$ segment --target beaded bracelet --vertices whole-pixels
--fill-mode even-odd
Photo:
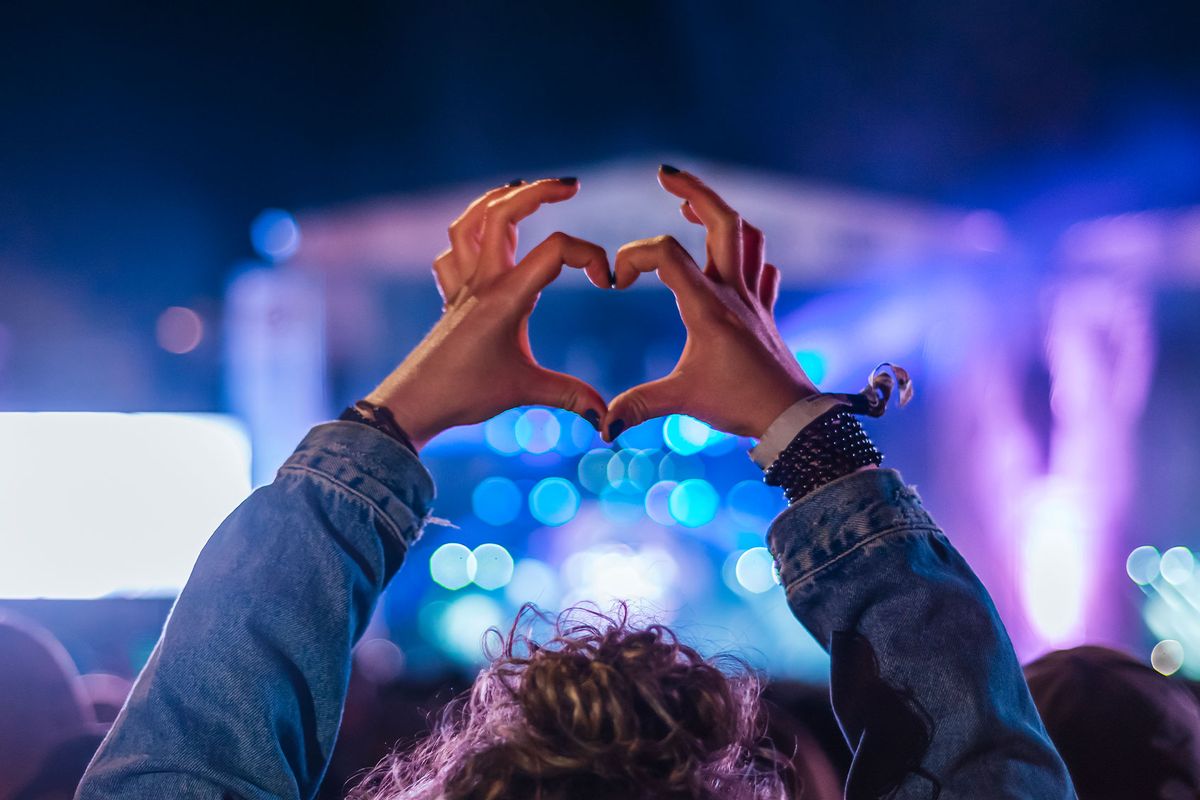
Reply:
[[[418,455],[418,451],[408,435],[397,422],[388,408],[376,405],[365,400],[361,400],[353,405],[346,408],[339,417],[339,421],[349,421],[361,423],[376,429],[396,440],[411,451],[414,455]]]
[[[794,503],[824,485],[870,465],[880,465],[884,456],[874,445],[857,419],[842,406],[831,410],[819,417],[800,431],[767,469],[764,474],[764,482],[769,485],[782,487],[790,504]]]

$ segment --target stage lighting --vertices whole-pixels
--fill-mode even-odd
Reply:
[[[529,505],[531,513],[539,522],[549,526],[560,526],[572,520],[580,507],[580,495],[574,484],[562,478],[553,477],[540,480],[529,494]]]
[[[678,484],[669,495],[668,506],[670,513],[678,523],[687,527],[697,527],[707,524],[715,518],[719,504],[719,497],[713,486],[703,479],[689,479]]]
[[[502,526],[513,522],[519,514],[522,506],[523,497],[520,490],[513,481],[502,477],[489,477],[480,482],[472,492],[472,509],[479,519],[493,526]]]
[[[472,552],[476,566],[473,580],[476,585],[485,590],[494,590],[506,586],[512,578],[514,573],[514,561],[507,549],[498,544],[487,543],[476,547]]]

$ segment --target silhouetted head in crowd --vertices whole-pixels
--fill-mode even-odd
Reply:
[[[48,632],[31,622],[0,612],[0,800],[12,797],[38,775],[52,755],[70,740],[95,736],[102,731],[95,719],[90,703],[74,664],[60,643]],[[78,781],[83,767],[74,778]]]
[[[1200,706],[1184,684],[1165,677],[1130,656],[1106,648],[1090,646],[1051,653],[1025,667],[1025,673],[1036,704],[1051,737],[1067,765],[1081,800],[1195,800],[1200,797]]]
[[[521,632],[542,619],[526,607],[495,649],[491,663],[479,675],[470,691],[447,707],[432,734],[415,748],[388,758],[353,795],[374,800],[505,800],[518,797],[545,800],[682,800],[696,798],[786,798],[781,756],[764,740],[765,724],[759,709],[759,682],[741,661],[706,659],[660,625],[636,626],[623,608],[615,617],[575,608],[552,620],[553,631],[541,643]]]

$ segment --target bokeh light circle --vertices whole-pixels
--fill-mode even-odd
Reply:
[[[204,326],[201,317],[192,309],[179,306],[167,307],[159,316],[156,325],[156,338],[159,345],[165,350],[174,354],[184,354],[192,351],[200,344],[204,335]]]
[[[1139,585],[1149,585],[1158,577],[1161,558],[1158,550],[1151,546],[1142,546],[1133,550],[1128,557],[1126,564],[1127,573],[1132,580]]]
[[[549,452],[558,444],[562,430],[559,421],[551,411],[543,408],[532,408],[523,412],[516,422],[514,428],[515,439],[520,447],[529,453],[540,454]]]
[[[1193,554],[1187,547],[1179,546],[1170,549],[1163,553],[1159,566],[1159,570],[1164,580],[1175,586],[1181,586],[1191,580],[1195,571],[1195,559]]]
[[[687,415],[674,414],[667,417],[663,424],[663,438],[666,446],[676,453],[683,455],[692,455],[700,452],[713,440],[721,436],[709,426],[703,422]]]
[[[479,519],[493,526],[507,525],[515,520],[519,514],[523,503],[523,494],[513,481],[502,477],[489,477],[480,482],[472,492],[472,509]]]
[[[671,514],[669,505],[671,493],[678,484],[673,481],[659,481],[651,486],[646,492],[644,503],[647,516],[658,524],[669,526],[675,524],[676,520]]]
[[[521,447],[516,438],[515,430],[516,422],[521,418],[521,412],[515,409],[510,409],[488,420],[484,425],[484,437],[488,447],[497,453],[505,455],[513,455],[520,452]]]
[[[401,677],[406,668],[406,658],[399,646],[387,638],[379,637],[360,642],[353,651],[354,669],[376,685],[387,685]]]
[[[744,528],[755,530],[763,528],[773,520],[787,506],[783,493],[776,488],[768,486],[761,480],[746,480],[735,484],[727,494],[726,505],[734,522]]]
[[[561,593],[557,572],[547,564],[537,559],[525,558],[516,563],[511,580],[505,588],[505,597],[512,606],[519,606],[525,603],[533,603],[543,608],[554,608],[558,603]]]
[[[263,209],[251,224],[251,241],[256,251],[265,258],[277,262],[283,261],[291,256],[299,249],[301,242],[300,228],[294,217],[285,210],[274,208]]]
[[[703,479],[689,479],[680,483],[672,489],[668,501],[668,507],[672,517],[680,524],[686,527],[697,527],[707,524],[715,518],[719,504],[719,497],[713,486]]]
[[[461,589],[471,583],[475,576],[476,565],[472,551],[461,543],[447,543],[437,548],[430,557],[430,572],[434,581],[442,587],[452,590]]]
[[[1171,676],[1183,666],[1185,655],[1183,646],[1178,640],[1166,639],[1157,643],[1151,653],[1151,666],[1161,674]]]
[[[493,590],[501,588],[507,585],[513,577],[514,569],[514,561],[508,550],[499,544],[488,543],[477,546],[472,552],[476,566],[473,580],[476,585],[485,590]]]
[[[588,452],[581,457],[577,469],[579,482],[584,488],[593,493],[599,494],[608,487],[608,464],[614,453],[609,449],[605,448],[597,448]]]
[[[504,621],[504,613],[500,604],[488,596],[476,593],[458,597],[447,605],[441,615],[435,630],[438,645],[453,658],[465,664],[479,664],[484,661],[483,638],[488,629],[501,626]]]
[[[747,550],[738,558],[735,568],[736,579],[741,587],[754,594],[762,594],[778,585],[778,575],[775,568],[774,558],[766,547],[755,547]]]
[[[580,495],[574,484],[562,478],[553,477],[540,480],[529,494],[529,505],[531,513],[539,522],[549,526],[560,526],[572,520],[580,507]]]

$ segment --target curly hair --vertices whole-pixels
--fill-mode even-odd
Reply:
[[[552,619],[528,605],[522,608],[506,636],[494,628],[490,662],[467,692],[445,707],[428,738],[385,759],[350,795],[355,800],[517,800],[765,800],[786,797],[783,759],[764,737],[765,720],[759,709],[760,681],[744,662],[732,657],[706,659],[662,625],[632,624],[627,606],[621,605],[613,615],[575,606]],[[517,632],[531,616],[552,624],[552,634],[543,643]]]

